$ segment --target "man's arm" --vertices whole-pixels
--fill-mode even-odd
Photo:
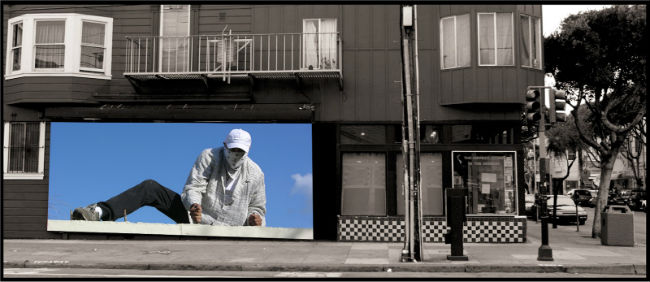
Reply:
[[[186,209],[189,211],[192,204],[201,204],[203,195],[202,194],[206,192],[208,181],[212,168],[211,164],[213,160],[213,151],[210,149],[204,149],[197,158],[193,167],[192,168],[188,177],[181,196],[182,201]]]
[[[265,189],[264,175],[262,174],[259,181],[253,185],[253,191],[249,203],[247,221],[245,225],[257,225],[253,222],[251,222],[251,215],[257,215],[261,219],[260,226],[266,226],[265,216],[266,210],[265,206],[266,202]]]

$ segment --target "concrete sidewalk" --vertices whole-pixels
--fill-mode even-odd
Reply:
[[[291,271],[344,272],[410,271],[427,272],[549,272],[646,275],[646,244],[637,244],[633,247],[607,246],[601,245],[599,239],[593,239],[567,229],[550,229],[550,245],[553,250],[554,261],[537,261],[537,255],[540,244],[536,223],[530,221],[529,234],[527,243],[497,244],[465,244],[465,252],[470,261],[449,261],[445,258],[450,252],[450,245],[428,243],[424,245],[424,261],[416,263],[399,263],[403,243],[369,243],[260,240],[213,240],[205,241],[187,240],[152,241],[140,240],[3,240],[4,268],[43,267],[178,270],[245,271]]]

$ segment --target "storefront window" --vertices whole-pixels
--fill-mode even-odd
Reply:
[[[385,126],[381,125],[345,125],[341,126],[340,133],[340,140],[341,144],[386,144],[386,131]]]
[[[423,215],[443,215],[442,169],[442,154],[438,153],[421,153],[420,163],[421,175],[422,207]],[[405,204],[403,182],[404,184],[404,168],[402,154],[397,154],[396,159],[396,163],[397,215],[404,215],[404,208]]]
[[[515,152],[452,152],[452,163],[453,175],[452,184],[454,188],[464,188],[468,190],[467,214],[512,214],[516,213],[516,178],[515,163],[516,157]]]
[[[385,154],[379,153],[344,153],[342,156],[342,198],[341,215],[386,215],[386,179],[385,174],[386,170],[385,159]]]

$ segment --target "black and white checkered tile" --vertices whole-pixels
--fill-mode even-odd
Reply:
[[[342,216],[339,217],[338,241],[402,242],[404,238],[404,220],[400,217],[343,216]],[[487,217],[473,218],[469,217],[463,229],[464,237],[464,242],[471,243],[521,243],[525,242],[525,237],[526,221],[525,217]],[[444,217],[430,217],[423,220],[422,235],[425,242],[441,243],[444,242],[444,235],[447,231],[446,221]]]

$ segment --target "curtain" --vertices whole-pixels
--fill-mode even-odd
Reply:
[[[167,72],[180,72],[189,71],[189,20],[189,5],[162,5],[162,33],[161,35],[162,61],[160,65],[162,71]]]
[[[479,31],[480,35],[479,42],[479,46],[480,64],[490,65],[495,63],[495,59],[494,34],[494,14],[479,14]]]
[[[540,20],[539,18],[535,18],[531,21],[532,23],[532,49],[531,54],[533,59],[532,62],[532,66],[537,68],[541,67],[541,51],[539,47],[541,35],[540,32]]]
[[[318,46],[319,48],[317,32],[318,33],[319,20],[305,20],[303,23],[303,68],[318,68],[319,56],[318,58],[319,53]]]
[[[321,22],[320,38],[321,46],[321,52],[320,56],[321,58],[320,67],[325,69],[329,69],[336,68],[337,60],[337,24],[336,19],[322,19]]]
[[[63,68],[65,48],[64,44],[65,30],[65,21],[36,21],[35,52],[35,68]]]
[[[453,16],[448,18],[444,18],[441,22],[442,42],[441,41],[443,56],[443,68],[449,68],[456,67],[456,41],[454,29],[454,20]]]
[[[385,191],[386,187],[385,176],[386,171],[385,162],[385,155],[380,153],[345,153],[342,157],[342,198],[341,215],[386,215],[386,204]]]
[[[82,27],[82,35],[81,58],[81,67],[103,69],[104,46],[105,28],[105,24],[87,22],[83,22]]]
[[[520,18],[520,22],[522,29],[521,40],[522,44],[521,57],[522,65],[525,66],[531,66],[530,61],[530,28],[529,17],[527,16],[523,16],[523,14]]]
[[[457,59],[459,67],[470,66],[471,61],[470,46],[471,45],[470,38],[470,25],[469,14],[457,16],[456,24],[456,28],[457,36],[456,34],[457,48]]]
[[[512,17],[512,13],[497,13],[497,65],[510,65],[514,64],[513,59],[514,61],[513,43],[513,32]]]

